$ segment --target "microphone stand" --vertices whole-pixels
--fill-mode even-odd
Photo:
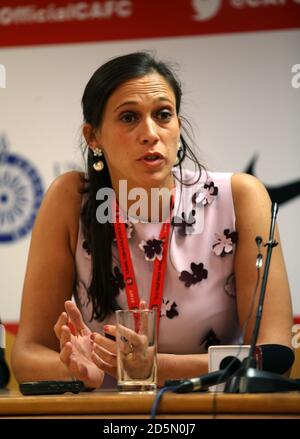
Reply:
[[[268,242],[265,245],[267,249],[266,261],[262,281],[258,305],[256,319],[250,345],[249,355],[243,360],[240,368],[226,381],[224,393],[260,393],[283,392],[300,390],[300,383],[296,380],[290,379],[278,374],[256,369],[257,363],[255,357],[256,346],[261,320],[270,263],[273,248],[279,244],[274,239],[274,232],[278,207],[277,203],[273,203],[271,211],[271,222]]]

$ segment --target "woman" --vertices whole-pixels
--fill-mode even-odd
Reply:
[[[12,357],[13,368],[18,381],[78,378],[90,388],[112,385],[116,372],[114,310],[121,308],[152,305],[151,287],[153,267],[165,257],[166,265],[159,308],[158,381],[161,386],[165,380],[197,376],[208,371],[207,348],[213,344],[233,344],[239,342],[245,328],[243,344],[249,343],[255,316],[248,317],[257,276],[256,261],[258,250],[254,238],[260,236],[267,242],[270,219],[270,199],[263,185],[254,177],[244,174],[210,173],[201,168],[184,138],[184,122],[180,114],[181,92],[180,85],[169,68],[146,53],[134,53],[113,59],[99,68],[87,84],[82,101],[84,120],[83,133],[88,149],[88,176],[73,172],[62,175],[52,185],[45,196],[34,226],[24,287],[20,326]],[[289,287],[280,244],[273,253],[258,344],[272,343],[290,347],[292,315]],[[117,202],[108,204],[129,217],[126,226],[126,238],[137,284],[137,294],[128,302],[118,250],[120,237],[114,235],[115,225],[103,219],[99,189],[113,188]],[[162,226],[170,221],[163,202],[138,221],[129,213],[134,201],[130,195],[139,188],[143,190],[149,207],[154,200],[153,189],[167,190],[167,205],[172,204],[172,223],[165,240],[161,239]],[[198,166],[198,172],[184,171],[182,164],[188,155]],[[77,305],[70,301],[73,292]],[[151,221],[153,211],[158,221]],[[266,251],[262,248],[263,259]]]

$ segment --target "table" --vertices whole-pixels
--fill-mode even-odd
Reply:
[[[101,391],[85,392],[78,394],[24,396],[17,391],[9,390],[0,390],[0,418],[44,418],[96,418],[100,419],[127,418],[148,418],[151,410],[155,395],[151,394],[121,394],[115,391]],[[157,419],[194,418],[263,418],[295,418],[300,419],[300,392],[257,394],[225,394],[199,393],[177,394],[166,392],[159,405]]]

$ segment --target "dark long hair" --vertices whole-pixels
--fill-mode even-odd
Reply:
[[[87,174],[85,189],[87,199],[82,209],[81,218],[86,245],[92,259],[92,277],[88,292],[89,297],[93,306],[93,313],[91,317],[101,321],[109,314],[119,308],[112,282],[112,242],[114,234],[113,227],[111,223],[100,224],[96,218],[96,211],[100,203],[96,199],[96,193],[101,188],[112,187],[110,176],[104,156],[100,157],[104,164],[104,169],[100,172],[96,172],[93,167],[94,160],[92,151],[88,148],[87,169]],[[98,128],[102,123],[105,106],[109,98],[116,89],[125,82],[129,80],[142,77],[155,71],[164,78],[173,90],[176,100],[176,111],[178,116],[180,109],[182,92],[180,83],[171,70],[165,63],[156,60],[148,52],[136,52],[118,57],[109,61],[96,70],[87,84],[82,99],[84,122],[90,124],[92,128]],[[187,156],[195,163],[199,170],[199,179],[201,172],[201,166],[182,134],[181,135],[181,147],[178,158],[178,164],[181,174],[181,164]]]

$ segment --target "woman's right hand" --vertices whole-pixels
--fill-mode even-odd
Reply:
[[[60,342],[60,358],[70,372],[70,376],[82,381],[83,381],[87,388],[98,388],[102,385],[104,377],[104,372],[98,368],[91,358],[93,344],[90,337],[91,333],[90,329],[85,324],[79,309],[72,301],[65,301],[65,308],[66,312],[62,312],[57,321],[54,327],[55,333]],[[72,333],[69,324],[71,324],[74,329],[74,333]]]

